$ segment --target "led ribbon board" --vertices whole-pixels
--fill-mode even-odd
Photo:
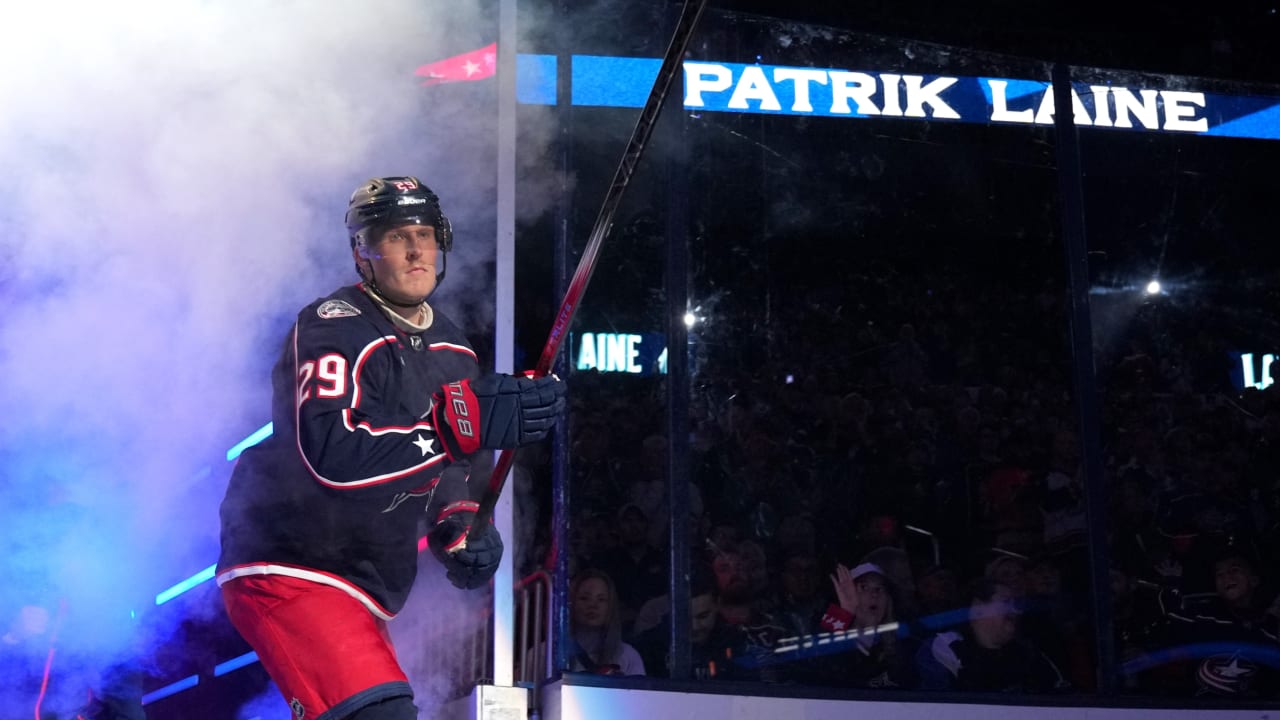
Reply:
[[[595,370],[599,372],[624,373],[641,375],[666,374],[667,357],[664,333],[608,333],[584,332],[571,335],[572,354],[575,369],[580,371]]]
[[[684,108],[699,111],[861,118],[875,117],[988,124],[1052,125],[1055,108],[1051,84],[1046,80],[878,72],[856,70],[697,61],[684,62]],[[1234,95],[1107,84],[1073,83],[1073,117],[1077,126],[1153,132],[1166,132],[1280,140],[1280,97]],[[571,56],[572,105],[633,108],[642,107],[661,63],[654,58],[577,55]],[[524,104],[557,104],[557,56],[521,54],[517,63],[517,99]]]
[[[1254,353],[1240,353],[1238,357],[1240,371],[1238,375],[1233,373],[1238,388],[1242,390],[1256,389],[1263,390],[1273,384],[1272,367],[1277,355],[1271,353],[1255,355]]]

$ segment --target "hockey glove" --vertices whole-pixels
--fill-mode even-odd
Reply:
[[[458,460],[482,448],[505,449],[520,447],[543,439],[565,411],[565,384],[554,375],[535,378],[502,374],[489,374],[470,380],[464,380],[444,385],[434,399],[433,422],[450,460]]]
[[[436,559],[445,567],[447,576],[451,583],[459,589],[472,589],[483,586],[494,575],[500,563],[504,548],[499,532],[492,524],[485,525],[485,531],[474,538],[467,538],[478,504],[472,501],[457,501],[443,508],[436,524],[428,533],[429,546]]]

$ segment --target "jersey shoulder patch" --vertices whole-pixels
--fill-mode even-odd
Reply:
[[[351,304],[343,300],[327,300],[317,308],[317,315],[322,319],[332,319],[359,315],[361,311]]]

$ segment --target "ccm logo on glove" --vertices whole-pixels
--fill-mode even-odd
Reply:
[[[469,416],[471,415],[461,382],[455,382],[445,385],[451,398],[450,403],[452,407],[452,421],[453,427],[457,434],[469,438],[473,438],[475,434]]]
[[[437,432],[450,459],[455,460],[473,453],[480,448],[499,449],[517,448],[543,439],[563,414],[565,407],[565,385],[557,376],[532,377],[493,373],[444,385],[436,397],[436,407],[433,417]]]

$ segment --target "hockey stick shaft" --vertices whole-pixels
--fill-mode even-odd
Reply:
[[[648,98],[641,111],[593,227],[589,239],[570,282],[534,371],[535,376],[544,376],[550,372],[594,270],[601,245],[611,229],[614,216],[661,112],[674,77],[680,71],[685,50],[706,4],[706,0],[685,0],[678,23]],[[471,531],[473,535],[489,523],[514,459],[514,450],[503,450],[499,455],[481,500]]]

